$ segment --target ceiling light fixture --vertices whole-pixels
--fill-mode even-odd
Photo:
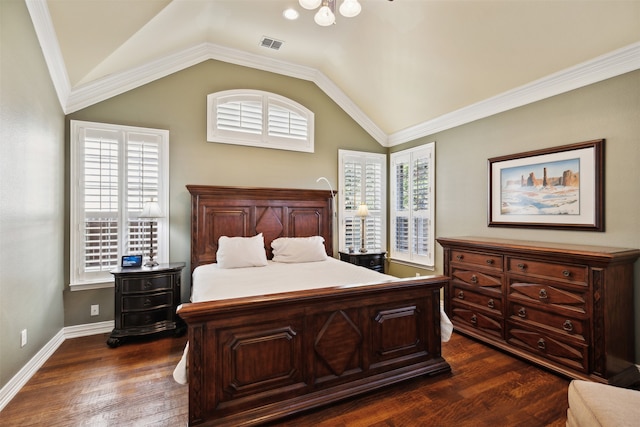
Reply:
[[[338,0],[299,0],[300,7],[310,10],[320,7],[315,15],[314,20],[319,26],[328,26],[335,23],[335,18],[336,4]],[[340,14],[345,17],[356,17],[361,11],[361,6],[358,0],[343,0],[343,1],[339,8]]]

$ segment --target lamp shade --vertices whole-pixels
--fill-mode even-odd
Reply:
[[[299,0],[299,4],[304,8],[310,10],[317,8],[321,4],[321,0]]]
[[[360,217],[364,217],[369,216],[369,213],[368,208],[366,204],[361,204],[358,209],[356,213],[356,216]]]
[[[361,11],[361,6],[358,2],[358,0],[344,0],[339,9],[341,14],[346,17],[354,17],[358,15]]]
[[[144,203],[143,208],[141,214],[137,217],[142,218],[159,218],[163,217],[161,209],[158,203],[152,200],[152,201]]]
[[[335,21],[335,15],[327,5],[321,7],[315,15],[314,19],[317,24],[321,26],[327,26],[332,25]]]

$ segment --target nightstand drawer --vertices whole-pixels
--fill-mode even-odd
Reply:
[[[132,327],[142,327],[151,325],[158,322],[165,322],[169,319],[172,319],[173,313],[176,310],[172,307],[166,307],[153,310],[145,311],[122,312],[122,328],[125,329]]]
[[[148,295],[130,296],[123,297],[122,302],[122,311],[139,310],[145,310],[153,308],[171,305],[173,301],[172,294],[171,292],[165,292],[161,293]]]
[[[172,290],[172,277],[168,275],[163,275],[163,276],[144,278],[126,278],[122,280],[122,293],[127,293],[146,292],[156,290]]]

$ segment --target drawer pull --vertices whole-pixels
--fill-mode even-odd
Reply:
[[[152,288],[153,287],[153,283],[150,281],[145,281],[144,285],[144,289],[147,290]]]
[[[488,265],[492,265],[494,264],[494,260],[492,259],[487,259],[486,262]]]
[[[518,269],[522,271],[524,271],[526,268],[526,264],[522,263],[518,263],[517,266]]]
[[[456,296],[460,299],[464,299],[464,293],[461,289]]]
[[[495,304],[493,299],[489,299],[487,303],[487,306],[492,309],[495,307]]]
[[[537,343],[537,345],[538,349],[543,350],[547,349],[546,348],[546,343],[544,339],[540,338]]]
[[[521,307],[518,311],[518,316],[522,318],[526,318],[526,309],[523,307]]]
[[[147,307],[149,307],[152,303],[152,301],[148,298],[146,298],[144,302],[144,306]]]
[[[565,320],[565,321],[563,324],[563,330],[567,331],[568,332],[572,332],[573,330],[573,325],[571,321],[569,320]]]
[[[548,294],[546,290],[544,289],[540,289],[539,294],[539,299],[546,299],[548,298]]]
[[[464,257],[462,256],[464,255],[458,254],[456,257],[457,261],[462,261]]]
[[[476,275],[472,275],[470,281],[475,284],[476,283],[478,282],[478,279]]]
[[[477,323],[477,316],[474,314],[472,315],[470,320],[472,324],[476,325]]]
[[[562,273],[564,277],[569,277],[571,276],[571,272],[568,270],[563,270]]]

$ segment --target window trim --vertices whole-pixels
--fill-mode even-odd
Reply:
[[[389,232],[390,246],[389,255],[392,261],[402,264],[411,265],[432,270],[435,270],[435,168],[435,141],[412,148],[396,152],[390,154],[389,163],[389,185],[390,189],[389,198],[390,207],[389,212]],[[396,187],[395,183],[396,175],[395,165],[398,158],[408,156],[410,165],[412,164],[415,155],[421,152],[426,152],[430,160],[429,177],[430,186],[428,190],[429,194],[429,209],[427,217],[429,220],[428,230],[429,234],[429,252],[427,256],[415,254],[412,248],[411,241],[411,232],[409,239],[409,250],[407,256],[403,253],[398,252],[395,245],[396,237],[396,219],[398,216],[396,198]],[[410,205],[409,210],[409,224],[413,224],[414,217],[412,208],[413,204],[410,189],[409,194]],[[410,188],[413,189],[413,181],[410,174]]]
[[[295,151],[314,153],[314,113],[303,105],[283,96],[265,91],[242,89],[234,89],[207,94],[207,141],[210,142]],[[262,129],[260,133],[245,132],[240,129],[236,131],[220,129],[217,120],[217,109],[222,99],[226,102],[261,102],[260,116]],[[269,135],[269,108],[272,106],[280,108],[296,114],[306,120],[307,132],[305,138],[299,138]]]
[[[345,199],[345,171],[344,166],[346,158],[359,158],[362,163],[366,163],[367,159],[372,159],[381,165],[381,172],[380,193],[381,207],[379,212],[374,213],[370,208],[370,214],[380,217],[380,233],[381,239],[379,251],[387,251],[387,155],[379,153],[366,152],[338,149],[339,183],[339,207],[338,211],[339,237],[339,251],[347,251],[346,242],[346,216],[352,217],[354,215],[347,215]],[[353,248],[357,251],[358,248]]]
[[[154,134],[160,138],[158,150],[159,154],[158,202],[164,214],[164,218],[158,218],[155,223],[157,252],[155,259],[160,263],[168,262],[169,258],[169,131],[165,130],[76,120],[70,120],[70,129],[70,241],[69,266],[70,264],[69,285],[71,291],[107,288],[114,287],[113,277],[108,271],[93,278],[83,278],[79,271],[84,253],[80,254],[80,248],[85,246],[81,243],[81,226],[80,222],[84,217],[84,210],[79,206],[81,175],[80,170],[84,170],[82,153],[84,149],[82,136],[87,128],[119,132],[123,135],[127,133],[141,133]],[[121,167],[124,163],[126,154],[124,150],[119,150],[119,177],[125,172]],[[118,260],[124,253],[124,242],[118,241]],[[120,209],[118,213],[120,224],[126,219],[126,214]],[[119,189],[123,189],[125,182],[119,178]]]

